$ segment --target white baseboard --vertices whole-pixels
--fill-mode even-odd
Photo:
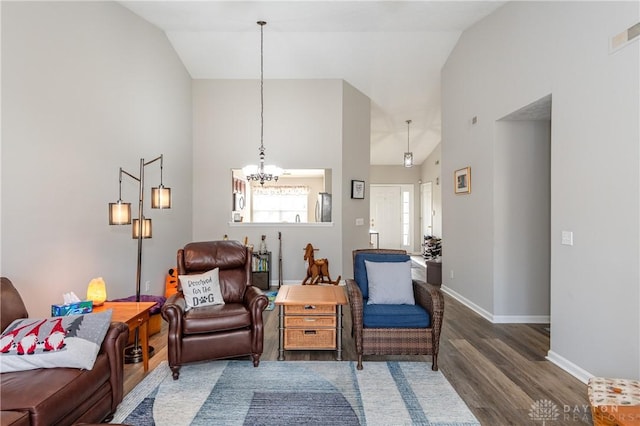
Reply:
[[[493,323],[493,315],[489,312],[483,308],[468,299],[455,291],[443,285],[441,286],[441,290],[472,310],[487,320]]]
[[[546,315],[537,316],[535,315],[493,315],[493,323],[508,323],[543,324],[550,324],[550,316]]]
[[[451,289],[445,286],[441,286],[442,291],[448,294],[484,318],[493,323],[521,323],[542,324],[546,324],[550,323],[550,316],[546,315],[495,315],[483,308]]]
[[[589,378],[594,377],[594,375],[583,369],[565,358],[550,350],[549,350],[547,354],[546,359],[559,367],[570,374],[575,377],[583,383],[587,384]]]

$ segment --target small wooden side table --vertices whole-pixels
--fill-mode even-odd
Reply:
[[[442,282],[442,265],[441,260],[426,260],[426,275],[427,275],[426,279],[427,283],[439,286],[441,286]]]
[[[342,360],[342,305],[347,305],[347,300],[344,287],[333,285],[329,286],[319,285],[312,286],[304,285],[282,285],[274,302],[279,308],[279,353],[278,360],[284,360],[284,350],[336,350],[336,357],[338,361]]]
[[[105,302],[104,304],[93,308],[93,312],[102,312],[112,308],[112,321],[125,323],[129,328],[130,333],[138,329],[139,331],[140,343],[142,350],[142,355],[144,372],[148,372],[149,364],[148,324],[150,316],[150,310],[157,302]]]

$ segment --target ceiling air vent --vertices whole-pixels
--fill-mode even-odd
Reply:
[[[640,36],[640,23],[637,23],[620,33],[611,38],[611,52],[617,51],[627,45],[632,41]]]

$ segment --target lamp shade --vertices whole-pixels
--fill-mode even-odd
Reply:
[[[98,277],[100,278],[95,278],[90,281],[87,288],[87,300],[93,301],[93,306],[100,306],[105,302],[107,297],[106,292],[106,285],[102,277]]]
[[[412,121],[413,120],[406,120],[407,126],[407,150],[404,154],[403,163],[404,167],[405,167],[409,168],[413,166],[413,154],[410,150],[409,142],[409,137],[410,125]]]
[[[410,168],[413,164],[413,156],[412,152],[405,152],[404,155],[404,167]]]
[[[247,165],[242,168],[242,171],[245,176],[249,176],[258,173],[259,169],[257,165]]]
[[[109,225],[123,225],[131,223],[131,203],[123,203],[120,199],[115,203],[109,203]]]
[[[143,218],[142,227],[142,238],[152,238],[152,223],[151,219]],[[138,239],[139,219],[133,219],[132,232],[132,239]]]
[[[265,165],[264,170],[265,168],[265,173],[266,173],[273,176],[274,180],[278,180],[279,176],[283,174],[283,169],[277,166],[273,165]]]
[[[151,197],[151,207],[157,209],[164,209],[171,208],[171,188],[165,188],[162,184],[158,187],[152,188]]]

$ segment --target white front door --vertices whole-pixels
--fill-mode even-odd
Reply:
[[[399,186],[387,186],[371,185],[370,210],[371,229],[379,234],[379,247],[390,249],[401,249],[401,190]]]
[[[412,234],[413,224],[413,216],[412,211],[413,199],[412,195],[413,189],[413,185],[377,185],[371,184],[370,189],[371,194],[370,201],[370,229],[379,233],[379,247],[389,249],[404,249],[409,251],[413,250]]]

